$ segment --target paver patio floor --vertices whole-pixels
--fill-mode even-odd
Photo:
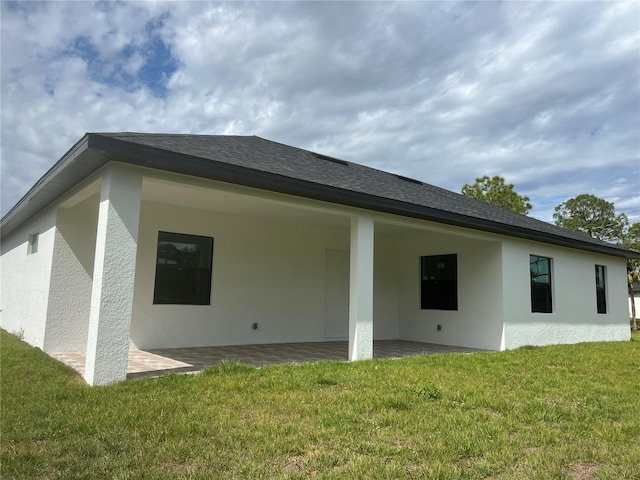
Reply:
[[[234,360],[251,365],[258,366],[280,363],[296,363],[326,360],[348,360],[348,343],[344,341],[329,341],[323,342],[263,344],[232,346],[198,347],[139,350],[129,350],[127,379],[161,375],[168,372],[197,372],[208,366],[214,365],[224,360]],[[396,358],[413,355],[462,352],[467,354],[481,350],[469,348],[400,340],[379,340],[374,342],[374,358]],[[85,367],[85,354],[81,352],[50,352],[50,356],[72,367],[82,375]]]

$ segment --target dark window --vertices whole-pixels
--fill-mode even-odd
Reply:
[[[449,255],[425,256],[421,257],[421,309],[458,310],[457,281],[457,254],[451,254]]]
[[[601,265],[595,265],[596,292],[597,306],[597,313],[602,314],[607,314],[606,297],[606,267]]]
[[[159,232],[158,240],[155,285],[153,304],[173,304],[210,305],[212,268],[213,238],[209,237],[172,233]]]
[[[551,268],[551,258],[530,255],[531,297],[532,312],[548,313],[552,313],[552,291]]]

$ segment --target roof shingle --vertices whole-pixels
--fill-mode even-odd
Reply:
[[[472,228],[620,256],[633,256],[633,252],[551,224],[412,179],[253,136],[194,135],[186,134],[89,133],[69,152],[74,152],[86,138],[87,151],[79,154],[79,161],[71,162],[64,168],[78,170],[82,159],[96,163],[96,168],[110,160],[122,161],[182,173],[216,179],[313,198]],[[2,220],[3,228],[15,216],[22,202],[32,194],[33,188]],[[52,181],[57,166],[64,163],[68,152],[35,186]],[[102,162],[96,162],[96,150],[104,156]],[[68,175],[69,181],[77,182],[77,176]],[[57,189],[64,188],[63,181]]]

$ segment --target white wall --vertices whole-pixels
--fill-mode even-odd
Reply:
[[[626,296],[626,260],[571,249],[514,239],[506,239],[503,248],[504,282],[505,348],[510,349],[525,345],[540,345],[591,341],[628,340],[630,336]],[[529,254],[552,258],[552,285],[553,313],[531,313]],[[607,314],[598,314],[596,309],[595,264],[607,266]]]
[[[49,303],[44,344],[44,350],[50,352],[73,351],[86,351],[96,239],[97,217],[100,196],[96,194],[70,208],[59,207],[57,215],[57,220],[49,296]]]
[[[50,207],[2,240],[0,264],[1,309],[0,326],[11,333],[22,334],[25,341],[32,345],[40,348],[44,348],[45,326],[55,232],[56,210]],[[38,251],[33,254],[28,254],[29,235],[39,232]]]
[[[491,349],[514,348],[523,345],[602,340],[625,340],[629,338],[625,260],[499,236],[493,242],[488,235],[477,238],[462,237],[456,229],[439,228],[443,233],[427,232],[401,238],[376,233],[374,271],[374,339],[402,339]],[[143,200],[138,240],[131,335],[131,348],[151,348],[324,340],[324,261],[326,249],[350,250],[350,229],[177,207]],[[11,332],[22,332],[26,341],[48,351],[85,350],[97,216],[97,196],[89,196],[68,209],[48,209],[2,241],[0,268],[0,326]],[[158,230],[214,237],[214,255],[212,301],[211,306],[152,305]],[[420,256],[457,253],[459,311],[420,310]],[[529,253],[553,258],[554,313],[550,314],[531,313],[529,274]],[[607,265],[608,314],[596,314],[594,264]],[[38,253],[27,256],[28,237],[35,232],[40,232]],[[255,321],[260,326],[256,331],[250,328]]]
[[[382,235],[376,235],[374,241],[374,322],[373,327],[375,340],[389,340],[398,339],[400,334],[399,329],[399,279],[398,250],[399,238]]]
[[[400,338],[414,341],[500,350],[502,330],[502,292],[501,269],[501,247],[499,242],[491,242],[436,233],[427,233],[406,238],[399,243],[400,269]],[[420,256],[442,254],[457,254],[458,278],[458,311],[430,310],[422,310],[420,304]],[[437,330],[437,325],[441,325],[441,331]]]
[[[324,341],[324,281],[325,249],[349,250],[350,230],[308,224],[176,207],[152,202],[142,202],[131,335],[132,348],[150,348],[261,343]],[[214,247],[212,299],[210,306],[169,305],[153,305],[153,294],[158,230],[214,237]],[[395,248],[393,240],[382,238],[376,250],[375,338],[397,338],[397,296],[394,283]],[[257,331],[251,328],[253,322],[259,323]]]

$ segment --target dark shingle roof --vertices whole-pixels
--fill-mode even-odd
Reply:
[[[130,133],[88,134],[39,181],[32,191],[39,185],[46,183],[49,174],[66,173],[67,183],[80,181],[75,177],[86,174],[85,170],[89,164],[98,168],[108,161],[113,160],[229,182],[349,205],[519,237],[619,256],[629,256],[631,252],[601,241],[443,189],[415,180],[253,136],[234,136]],[[3,227],[25,199],[31,195],[31,190],[2,220]],[[55,169],[73,153],[74,157],[66,169]],[[73,176],[75,170],[82,173]]]

